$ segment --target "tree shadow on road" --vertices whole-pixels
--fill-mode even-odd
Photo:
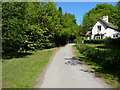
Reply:
[[[79,60],[75,57],[66,57],[65,60],[65,64],[74,66],[79,65],[84,65],[81,63],[83,62]],[[89,69],[85,68],[84,69],[80,69],[80,71],[88,73],[95,73],[95,72]]]
[[[70,65],[74,65],[72,66],[78,65],[82,65],[82,63],[75,57],[65,57],[65,64]]]

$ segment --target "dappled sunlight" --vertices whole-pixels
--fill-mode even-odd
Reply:
[[[75,57],[65,57],[65,64],[70,65],[74,65],[72,66],[78,65],[82,65],[82,63]]]

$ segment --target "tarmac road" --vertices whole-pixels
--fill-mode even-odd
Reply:
[[[67,44],[66,46],[62,47],[58,50],[53,58],[51,63],[48,68],[45,74],[41,84],[39,82],[38,85],[37,84],[36,88],[109,88],[109,86],[105,83],[104,82],[101,78],[97,77],[95,77],[94,73],[89,70],[88,68],[75,58],[73,53],[72,46],[76,45],[74,44]]]

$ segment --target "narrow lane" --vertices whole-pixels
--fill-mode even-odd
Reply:
[[[44,77],[43,82],[40,86],[39,84],[35,87],[40,88],[109,88],[109,86],[103,82],[100,78],[94,76],[94,74],[88,70],[86,66],[84,65],[74,57],[72,50],[72,46],[75,44],[67,44],[67,45],[59,49],[53,58],[53,59],[49,67],[46,72]]]

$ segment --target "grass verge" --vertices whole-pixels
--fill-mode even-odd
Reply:
[[[56,49],[56,48],[54,49],[50,49],[44,50],[34,51],[28,52],[32,55],[28,55],[26,56],[21,58],[5,59],[3,63],[2,62],[2,67],[3,71],[2,74],[3,84],[3,88],[33,88],[36,83],[36,79],[38,78],[45,68],[49,61],[49,60],[53,53]]]
[[[94,71],[96,76],[103,78],[104,81],[112,87],[117,88],[115,87],[119,88],[118,87],[120,88],[120,81],[119,83],[120,77],[117,75],[115,74],[119,71],[114,71],[102,69],[104,68],[98,64],[98,63],[87,60],[85,56],[80,53],[79,52],[76,47],[77,46],[72,47],[74,48],[74,53],[78,58],[80,60],[85,64],[93,70],[91,71]]]

